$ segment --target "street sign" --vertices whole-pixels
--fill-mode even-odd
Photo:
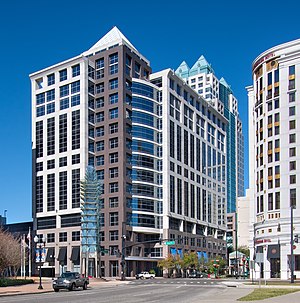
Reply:
[[[105,254],[106,254],[110,251],[107,249],[102,249],[99,251]]]
[[[165,245],[175,245],[175,241],[167,241],[166,240]]]

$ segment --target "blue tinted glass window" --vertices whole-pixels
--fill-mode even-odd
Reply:
[[[54,102],[47,104],[47,114],[49,114],[55,112],[55,102]]]
[[[69,85],[63,85],[65,86],[61,86],[60,89],[60,97],[64,97],[69,95]]]
[[[80,81],[76,81],[76,82],[71,83],[71,94],[77,93],[80,92]]]
[[[149,140],[154,141],[154,130],[149,128],[135,125],[133,125],[132,128],[132,137],[142,138],[145,139]]]
[[[110,68],[110,74],[112,75],[118,73],[118,64],[113,64],[115,65],[111,65]]]
[[[104,58],[99,58],[101,59],[96,60],[96,69],[103,68],[104,66]]]
[[[118,79],[116,78],[117,79],[113,79],[109,81],[109,85],[110,89],[114,89],[118,88]]]
[[[72,67],[72,77],[76,77],[76,76],[80,75],[80,65],[79,64]]]
[[[153,98],[154,94],[153,92],[153,88],[147,85],[139,83],[134,82],[133,84],[132,82],[132,92],[137,94],[145,96],[151,98]]]
[[[53,74],[51,74],[47,76],[48,82],[48,86],[55,84],[55,75]]]
[[[47,90],[46,96],[47,94],[47,101],[53,101],[55,98],[55,90],[53,89],[48,91]]]
[[[114,109],[109,110],[110,119],[113,119],[118,118],[118,108],[114,108]]]
[[[149,154],[154,155],[154,144],[149,142],[143,141],[134,140],[132,143],[132,150],[138,152],[145,153]]]
[[[60,77],[60,81],[68,80],[67,79],[67,69],[63,69],[65,70],[61,70],[59,73]]]
[[[109,103],[112,104],[118,103],[118,93],[116,93],[109,96]]]
[[[152,113],[154,112],[154,106],[153,102],[147,99],[142,98],[138,97],[133,97],[132,100],[132,105],[134,108],[138,108],[143,110],[148,111]]]
[[[40,93],[42,94],[37,94],[36,97],[36,105],[39,105],[44,103],[45,101],[45,93]]]
[[[69,108],[69,98],[63,98],[65,99],[61,99],[60,102],[60,110],[62,110],[68,108]]]
[[[73,95],[71,98],[71,104],[72,108],[74,106],[76,106],[80,104],[80,94],[76,94],[78,95]]]
[[[109,64],[113,64],[118,63],[118,53],[115,53],[109,56]]]
[[[135,112],[135,110],[132,114],[132,122],[135,123],[143,124],[154,127],[154,117],[152,115],[145,113],[139,112]]]
[[[44,106],[37,107],[36,110],[36,116],[39,117],[45,115],[45,106],[43,105]]]

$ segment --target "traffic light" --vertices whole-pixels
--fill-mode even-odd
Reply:
[[[300,235],[296,234],[294,236],[294,243],[298,243],[299,241],[299,236]]]

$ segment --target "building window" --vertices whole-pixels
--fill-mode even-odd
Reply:
[[[109,95],[109,102],[110,104],[114,104],[118,103],[118,93],[113,94]]]
[[[104,136],[104,126],[100,126],[102,127],[97,127],[96,130],[96,137],[100,137]]]
[[[118,87],[118,78],[113,79],[109,80],[109,87],[112,91],[112,89],[117,89]]]
[[[74,154],[76,155],[72,155],[72,164],[79,164],[80,162],[80,154]]]
[[[296,207],[296,189],[290,189],[290,206],[295,207]]]
[[[67,151],[67,118],[67,114],[64,114],[59,116],[59,152],[63,152]]]
[[[295,120],[291,120],[290,122],[289,120],[289,129],[291,130],[296,128],[296,121]]]
[[[47,243],[54,243],[55,241],[55,233],[51,233],[47,234]]]
[[[72,77],[75,77],[80,75],[80,65],[78,64],[74,66],[72,66]]]
[[[63,110],[69,108],[69,98],[67,97],[68,98],[64,98],[60,100],[60,110]]]
[[[96,113],[96,123],[99,123],[104,121],[104,112],[105,111]]]
[[[118,224],[118,212],[111,212],[113,213],[109,213],[109,222],[110,226],[118,226],[119,222]]]
[[[295,97],[295,92],[291,93],[289,95],[289,102],[295,102],[296,98]]]
[[[292,157],[296,156],[296,148],[294,147],[292,148],[290,148],[289,151],[289,156]]]
[[[111,138],[109,141],[110,147],[111,149],[119,147],[118,146],[118,137],[114,138]]]
[[[118,118],[118,108],[112,108],[114,109],[110,109],[109,112],[110,119],[113,119]]]
[[[296,170],[296,161],[290,161],[290,171],[295,170]]]
[[[296,175],[290,175],[290,184],[296,184]]]
[[[80,82],[78,79],[78,81],[71,83],[71,94],[79,93],[80,91]]]
[[[105,82],[96,84],[96,94],[99,94],[104,92],[104,83]]]
[[[72,208],[79,208],[80,206],[80,169],[73,169],[72,172]]]
[[[59,167],[62,167],[67,166],[67,157],[66,156],[64,157],[59,158]]]
[[[110,231],[109,233],[109,237],[110,241],[117,241],[119,238],[118,234],[118,230],[114,230],[116,231]]]
[[[74,106],[80,105],[80,94],[75,95],[71,96],[71,104],[72,108]]]
[[[64,171],[59,173],[59,208],[60,210],[65,209],[67,209],[67,171]]]
[[[109,191],[110,193],[114,193],[118,192],[118,182],[113,182],[115,183],[110,183],[109,186]]]
[[[47,211],[54,211],[55,209],[55,174],[51,174],[47,175]]]
[[[46,92],[46,96],[47,102],[52,101],[55,99],[55,90],[53,89],[51,90],[50,90]]]
[[[47,119],[47,155],[53,155],[55,152],[55,118],[51,118]]]
[[[115,168],[110,168],[109,170],[109,174],[110,178],[117,178],[118,176],[118,167],[113,167]]]
[[[296,134],[290,134],[289,137],[289,143],[295,143],[296,141]]]
[[[115,208],[119,206],[118,199],[118,197],[113,197],[109,198],[109,207],[111,208]]]
[[[96,108],[100,108],[104,107],[104,97],[99,97],[101,98],[96,98]]]
[[[36,212],[43,212],[43,176],[37,176],[36,179]]]
[[[67,232],[60,232],[59,235],[59,242],[67,242]]]
[[[97,156],[96,159],[96,164],[97,166],[101,166],[104,165],[104,155],[99,155],[101,156]]]
[[[60,98],[65,97],[69,95],[69,84],[65,85],[60,87]]]
[[[59,70],[60,80],[61,81],[67,80],[67,69],[65,69],[60,71]]]
[[[80,231],[72,231],[72,241],[80,241],[81,240],[80,237]]]
[[[55,77],[54,73],[47,76],[48,83],[48,86],[55,84]]]
[[[80,110],[77,110],[72,112],[72,150],[75,150],[80,148]]]
[[[118,161],[118,152],[114,153],[110,153],[109,156],[110,162],[111,164],[119,162]]]
[[[104,144],[104,140],[96,142],[96,151],[99,151],[97,152],[102,151],[103,151],[105,146]]]
[[[113,134],[118,132],[118,123],[113,123],[109,125],[109,128],[110,134]]]

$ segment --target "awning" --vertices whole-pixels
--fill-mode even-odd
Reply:
[[[57,260],[62,263],[65,263],[66,265],[67,261],[67,247],[61,247],[59,250],[59,254]]]
[[[170,249],[171,253],[171,255],[175,256],[177,253],[177,252],[176,248],[171,247]]]
[[[80,258],[80,247],[78,246],[74,247],[72,247],[72,252],[70,260],[74,262],[74,261],[78,261]]]
[[[267,258],[267,259],[276,258],[280,258],[280,244],[275,244],[277,245],[268,245]]]
[[[55,248],[53,247],[49,247],[47,250],[46,260],[44,261],[49,262],[53,262],[55,257]]]

